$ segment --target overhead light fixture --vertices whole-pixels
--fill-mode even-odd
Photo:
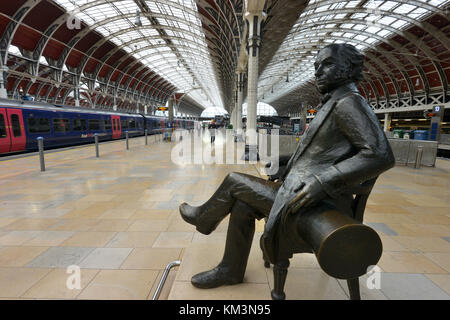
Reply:
[[[420,82],[419,83],[419,78],[416,79],[416,84],[414,85],[419,86]]]
[[[141,25],[142,27],[142,22],[140,18],[140,11],[138,10],[136,10],[136,12],[135,25],[140,27]]]

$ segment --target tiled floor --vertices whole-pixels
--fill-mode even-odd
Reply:
[[[46,173],[39,172],[39,161],[36,155],[0,161],[0,298],[37,299],[151,299],[164,269],[169,262],[181,259],[183,264],[172,272],[159,299],[270,299],[270,291],[273,286],[272,269],[264,269],[257,241],[263,229],[262,222],[258,223],[244,284],[209,290],[195,289],[190,283],[191,275],[215,266],[219,261],[223,252],[227,223],[226,219],[211,236],[204,236],[180,218],[177,208],[182,201],[199,204],[208,199],[227,173],[235,171],[259,175],[257,165],[192,165],[178,166],[170,161],[173,144],[156,141],[155,137],[149,137],[150,144],[145,147],[143,138],[130,139],[130,151],[125,150],[125,141],[101,144],[99,160],[92,145],[46,154]],[[369,289],[367,276],[360,279],[362,299],[450,299],[450,161],[438,160],[435,168],[420,168],[396,167],[379,178],[367,205],[365,222],[378,231],[384,246],[384,253],[377,266],[381,269],[380,289]],[[286,288],[287,299],[349,299],[345,282],[331,278],[322,272],[312,254],[297,254],[291,261]],[[66,269],[70,266],[77,266],[81,269],[79,287],[68,285],[75,275]]]

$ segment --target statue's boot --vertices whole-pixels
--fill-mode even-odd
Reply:
[[[245,272],[255,229],[255,217],[251,208],[243,202],[237,200],[233,206],[230,217],[227,235],[225,250],[223,258],[219,265],[211,270],[200,273],[192,277],[191,282],[194,286],[202,289],[213,288],[225,285],[231,285],[243,282]]]
[[[241,200],[255,208],[259,208],[261,212],[271,207],[277,192],[278,185],[272,182],[263,179],[248,175],[239,173],[229,173],[222,183],[210,199],[201,206],[191,206],[186,203],[181,204],[179,208],[182,218],[187,222],[195,226],[198,231],[204,234],[210,234],[230,211],[236,201]]]
[[[209,235],[218,225],[222,220],[230,211],[236,199],[231,196],[231,192],[239,183],[236,181],[240,179],[239,175],[232,173],[227,175],[227,176],[211,198],[201,206],[191,206],[186,203],[181,204],[179,208],[182,218],[187,222],[195,226],[198,232]]]
[[[230,211],[227,209],[216,205],[215,199],[210,199],[204,204],[200,206],[191,206],[186,203],[181,204],[179,208],[182,218],[187,222],[195,226],[196,226],[196,230],[203,234],[207,235],[211,233],[228,213]]]

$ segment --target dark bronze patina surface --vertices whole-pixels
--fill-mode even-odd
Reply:
[[[395,164],[391,149],[375,115],[366,101],[358,92],[356,84],[362,78],[363,57],[354,46],[346,44],[333,44],[321,49],[315,63],[317,85],[322,95],[322,101],[319,111],[300,141],[295,152],[289,159],[281,159],[280,170],[277,175],[267,180],[239,173],[229,174],[209,200],[199,207],[192,207],[185,203],[180,206],[180,212],[184,220],[196,226],[197,230],[205,234],[211,233],[225,216],[231,213],[227,235],[224,257],[216,268],[196,275],[192,279],[192,285],[201,288],[209,288],[242,282],[254,233],[255,219],[266,218],[266,226],[261,241],[265,262],[274,264],[275,286],[271,296],[275,299],[284,299],[283,288],[290,256],[297,252],[314,252],[323,270],[335,278],[348,279],[351,298],[358,298],[357,278],[365,273],[368,266],[376,264],[381,256],[382,246],[378,235],[369,227],[362,224],[362,216],[368,196],[377,177]]]

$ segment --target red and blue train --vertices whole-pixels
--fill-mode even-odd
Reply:
[[[175,129],[193,129],[196,121],[174,118],[173,124],[169,123],[168,118],[141,114],[135,114],[112,111],[106,111],[55,105],[39,102],[0,99],[0,154],[38,150],[37,137],[44,137],[44,149],[94,142],[94,134],[97,133],[100,141],[124,138],[127,130],[130,137],[144,135],[146,129],[149,135],[156,134]]]

